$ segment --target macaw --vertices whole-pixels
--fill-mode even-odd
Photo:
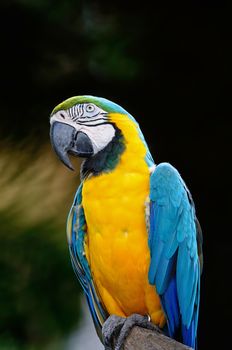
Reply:
[[[200,279],[202,268],[202,233],[196,216],[194,203],[189,190],[177,170],[168,163],[155,164],[142,133],[137,122],[124,108],[106,99],[86,95],[71,97],[55,107],[50,116],[50,136],[53,149],[64,164],[73,170],[69,155],[83,158],[80,173],[81,183],[76,193],[67,221],[67,235],[72,265],[76,275],[84,291],[97,333],[104,342],[106,349],[110,349],[111,336],[107,333],[114,323],[126,334],[125,328],[133,323],[149,328],[153,324],[159,327],[170,337],[178,340],[192,348],[196,348],[197,331],[200,296]],[[115,348],[120,350],[123,336]],[[104,326],[110,320],[110,326]]]

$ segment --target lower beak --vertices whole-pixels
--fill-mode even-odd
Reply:
[[[89,137],[84,133],[80,131],[79,132],[73,127],[67,124],[59,122],[54,122],[51,127],[50,132],[50,137],[53,148],[59,158],[69,169],[74,170],[74,169],[70,160],[68,154],[73,154],[71,155],[87,158],[93,156],[93,148],[92,143]]]

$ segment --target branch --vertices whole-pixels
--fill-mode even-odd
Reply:
[[[191,348],[184,345],[168,337],[157,331],[149,330],[136,326],[131,330],[124,344],[123,350],[190,350]]]

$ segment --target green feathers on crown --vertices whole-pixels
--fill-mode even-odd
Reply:
[[[85,96],[75,96],[67,99],[55,107],[52,112],[51,115],[55,114],[57,111],[62,110],[66,110],[72,107],[77,104],[90,103],[92,103],[109,113],[116,113],[127,114],[128,116],[128,112],[120,106],[115,103],[104,98],[96,97],[88,95],[83,95]]]

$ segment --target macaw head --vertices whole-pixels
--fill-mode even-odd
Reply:
[[[51,124],[50,135],[52,145],[56,153],[62,162],[69,168],[73,170],[72,164],[69,158],[69,155],[85,158],[92,167],[97,166],[98,168],[110,153],[114,153],[114,160],[116,160],[125,148],[128,141],[129,134],[134,130],[139,133],[141,138],[145,142],[138,125],[134,118],[125,110],[120,106],[106,99],[90,96],[75,96],[66,100],[54,108],[51,114],[50,123]]]

